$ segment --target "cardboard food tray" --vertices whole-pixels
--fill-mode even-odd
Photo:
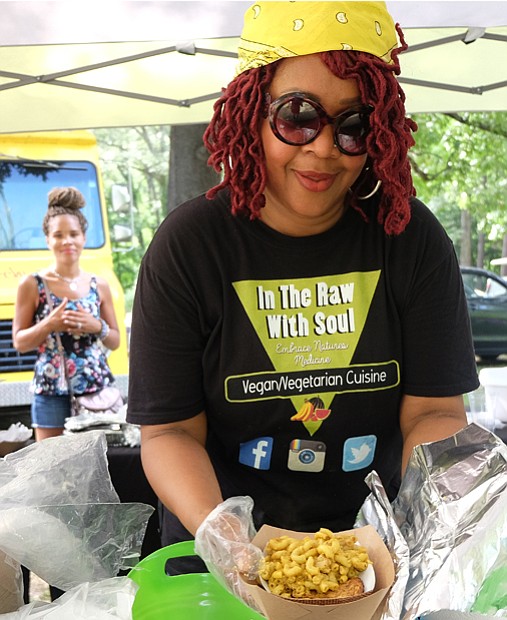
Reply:
[[[317,605],[315,599],[309,601],[289,600],[275,595],[265,590],[262,586],[246,583],[248,591],[263,612],[269,619],[284,620],[295,620],[301,618],[316,620],[330,619],[335,620],[370,620],[384,600],[394,580],[395,574],[393,562],[390,553],[375,529],[371,525],[339,533],[355,535],[360,544],[366,547],[375,571],[376,583],[373,591],[350,599],[321,599]],[[272,538],[286,535],[299,539],[309,536],[313,536],[315,532],[310,533],[285,530],[264,525],[251,542],[263,550],[268,541]]]

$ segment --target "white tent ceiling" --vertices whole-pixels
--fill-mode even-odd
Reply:
[[[150,0],[83,2],[79,0],[0,0],[0,133],[77,128],[207,122],[211,115],[212,105],[221,89],[233,76],[236,63],[235,53],[245,11],[251,3],[242,1]],[[407,96],[407,107],[410,112],[507,110],[507,2],[482,0],[452,1],[401,1],[386,2],[394,18],[404,30],[410,49],[401,56],[403,86]]]

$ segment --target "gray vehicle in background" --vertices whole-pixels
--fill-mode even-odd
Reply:
[[[461,271],[470,315],[475,353],[483,359],[492,361],[502,354],[507,354],[507,282],[496,274],[488,270],[472,267],[461,267]]]

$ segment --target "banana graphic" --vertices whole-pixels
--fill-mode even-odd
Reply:
[[[292,421],[300,421],[304,422],[310,419],[313,413],[314,409],[314,405],[309,401],[305,401],[304,403],[296,414],[289,419]]]

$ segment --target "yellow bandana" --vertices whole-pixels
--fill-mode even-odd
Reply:
[[[256,2],[247,10],[244,20],[244,26],[238,51],[239,59],[238,74],[249,69],[265,65],[283,58],[334,50],[353,50],[367,52],[382,59],[387,63],[391,63],[391,51],[398,46],[397,35],[392,17],[387,11],[385,2],[351,1],[346,2],[324,1],[304,1],[294,0],[272,1],[268,0]]]

